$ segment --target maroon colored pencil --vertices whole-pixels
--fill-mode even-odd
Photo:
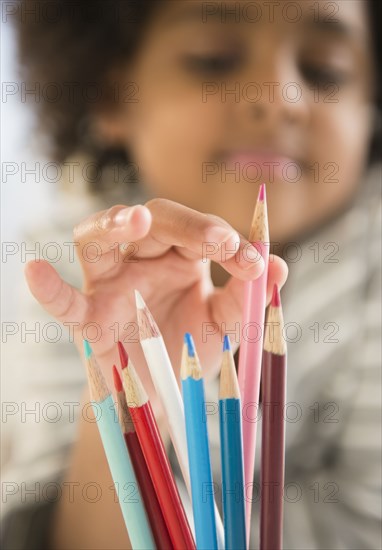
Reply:
[[[277,285],[275,285],[272,299],[267,315],[264,345],[262,375],[262,441],[261,464],[261,501],[260,524],[260,550],[281,550],[283,545],[283,499],[285,456],[285,432],[284,409],[286,398],[286,345],[283,335],[283,318],[280,297]]]
[[[115,365],[114,364],[113,369],[114,386],[115,384],[119,420],[126,444],[141,493],[155,543],[158,548],[167,548],[171,550],[173,547],[158,499],[147,467],[127,404],[121,378]]]

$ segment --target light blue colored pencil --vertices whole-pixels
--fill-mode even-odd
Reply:
[[[186,333],[183,351],[181,369],[181,376],[185,414],[185,418],[191,486],[192,500],[195,527],[196,545],[198,550],[217,550],[217,537],[214,498],[214,490],[209,449],[207,424],[205,414],[205,403],[204,386],[201,367],[196,353],[191,335]]]
[[[243,448],[240,393],[234,361],[228,336],[224,337],[223,358],[220,379],[219,404],[220,438],[222,473],[222,488],[223,512],[226,550],[246,550],[246,527],[245,516]]]
[[[152,550],[156,548],[154,543],[139,488],[123,436],[120,427],[113,399],[102,373],[95,359],[94,355],[88,342],[84,339],[84,346],[92,404],[95,416],[110,470],[115,486],[123,516],[133,550]]]

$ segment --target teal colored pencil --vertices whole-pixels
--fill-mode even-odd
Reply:
[[[223,358],[220,379],[219,406],[220,434],[222,473],[222,486],[223,512],[226,550],[246,550],[246,525],[245,516],[243,448],[240,393],[234,361],[228,336],[224,337]]]
[[[181,366],[181,374],[185,416],[192,499],[195,527],[196,545],[198,550],[217,550],[217,538],[213,483],[209,449],[207,424],[205,416],[205,403],[204,386],[201,367],[196,353],[191,335],[186,333]]]
[[[92,404],[101,438],[111,473],[116,489],[117,495],[121,497],[119,501],[121,509],[131,544],[133,549],[154,550],[155,546],[147,518],[139,488],[121,430],[115,408],[114,401],[88,342],[84,340],[85,357],[87,361],[87,368]]]

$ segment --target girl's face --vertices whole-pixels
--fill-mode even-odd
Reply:
[[[248,232],[259,185],[263,181],[267,183],[270,228],[273,241],[284,242],[316,227],[343,207],[353,194],[364,167],[372,125],[372,58],[365,1],[335,2],[302,0],[298,2],[281,1],[277,2],[222,2],[170,1],[161,3],[149,25],[134,63],[123,75],[121,84],[137,83],[136,103],[124,103],[118,118],[117,129],[139,170],[150,194],[175,200],[193,208],[223,217],[244,234]]]

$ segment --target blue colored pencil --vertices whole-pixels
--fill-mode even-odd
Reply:
[[[234,361],[228,336],[224,337],[223,358],[220,379],[219,404],[220,437],[222,472],[222,489],[224,525],[226,550],[246,550],[246,525],[245,516],[243,448],[240,393]]]
[[[133,549],[154,550],[155,546],[139,489],[132,465],[120,427],[113,399],[102,373],[98,365],[88,342],[84,339],[84,346],[88,377],[91,395],[91,401],[110,470],[116,489],[121,509],[131,544]],[[137,490],[127,499],[123,493],[127,488],[129,492],[129,487]]]
[[[191,335],[186,333],[183,351],[181,369],[181,374],[185,416],[192,499],[195,526],[196,544],[198,550],[217,550],[217,543],[216,518],[215,519],[213,480],[210,459],[207,424],[205,416],[205,404],[204,385],[201,368]]]

